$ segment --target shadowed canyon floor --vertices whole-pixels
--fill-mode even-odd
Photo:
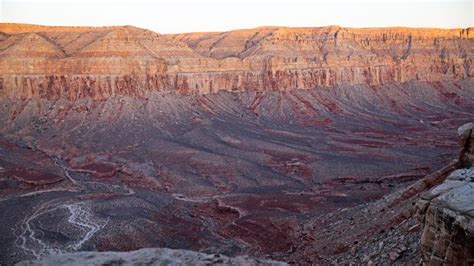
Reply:
[[[367,219],[366,207],[405,187],[455,158],[458,150],[453,134],[458,126],[473,120],[474,100],[474,84],[471,78],[457,81],[435,82],[409,82],[379,86],[345,86],[285,92],[223,92],[201,95],[180,95],[170,92],[148,92],[142,97],[116,96],[104,100],[80,99],[75,101],[36,99],[14,100],[2,99],[0,103],[0,208],[2,212],[0,219],[0,261],[7,264],[52,253],[81,250],[107,250],[126,251],[146,247],[168,247],[231,255],[247,254],[287,261],[323,263],[348,252],[354,244],[365,236],[372,235],[394,222],[382,219],[408,219],[403,212],[394,218],[391,210],[372,208],[370,217],[380,217],[381,221]]]

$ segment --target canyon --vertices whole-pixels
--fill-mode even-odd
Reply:
[[[0,52],[2,94],[7,97],[24,98],[43,98],[54,99],[63,97],[73,100],[84,97],[102,99],[117,95],[141,96],[146,91],[174,91],[181,94],[203,94],[221,91],[283,91],[345,85],[365,84],[371,86],[415,80],[435,82],[446,80],[457,80],[474,76],[472,40],[474,36],[471,28],[450,30],[397,28],[375,29],[354,29],[335,26],[318,28],[299,28],[265,27],[220,33],[197,33],[170,35],[163,35],[131,26],[96,28],[45,27],[19,24],[2,24]]]
[[[315,28],[264,27],[226,32],[162,34],[130,26],[102,27],[60,27],[0,23],[0,251],[0,264],[13,264],[23,260],[76,251],[131,251],[170,254],[167,249],[145,250],[141,248],[185,249],[198,258],[218,254],[227,260],[243,255],[298,264],[363,263],[417,263],[422,259],[453,258],[448,254],[432,254],[434,243],[423,231],[442,229],[435,213],[442,213],[443,204],[424,193],[443,182],[451,172],[468,164],[453,164],[452,160],[459,157],[459,144],[454,136],[458,127],[474,120],[474,37],[472,28],[460,29],[375,28],[359,29],[335,26]]]

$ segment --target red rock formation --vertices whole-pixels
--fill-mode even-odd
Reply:
[[[141,95],[144,90],[175,90],[181,93],[210,93],[222,90],[232,91],[255,90],[287,90],[351,84],[365,84],[374,85],[412,80],[434,81],[470,78],[474,76],[474,51],[472,29],[423,29],[401,28],[358,29],[336,27],[310,28],[293,28],[267,27],[218,33],[197,33],[170,35],[161,35],[150,31],[128,26],[95,28],[91,27],[52,27],[18,24],[0,24],[0,96],[16,98],[64,98],[75,99],[88,96],[99,100],[114,95]]]

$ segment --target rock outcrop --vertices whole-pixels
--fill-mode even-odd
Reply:
[[[52,255],[39,260],[23,261],[16,265],[21,266],[62,265],[255,265],[278,266],[289,265],[286,263],[277,261],[253,259],[246,256],[228,257],[223,255],[213,254],[209,254],[187,250],[176,250],[165,248],[145,248],[139,250],[128,252],[83,252],[69,253],[58,255]]]
[[[198,33],[171,35],[161,35],[154,32],[129,26],[96,28],[90,27],[52,27],[16,24],[0,24],[0,96],[11,98],[62,98],[75,99],[85,97],[101,99],[116,95],[132,95],[141,96],[145,90],[169,90],[184,94],[201,94],[221,91],[249,91],[307,89],[318,87],[361,84],[375,85],[413,80],[430,81],[455,80],[474,76],[474,39],[471,28],[450,30],[401,28],[360,29],[344,28],[335,26],[318,28],[297,28],[267,27],[218,33]]]
[[[459,142],[461,146],[461,150],[460,154],[459,161],[462,165],[466,167],[470,167],[474,165],[474,123],[468,123],[459,128],[458,131]]]
[[[443,183],[423,195],[418,203],[418,208],[420,209],[421,219],[424,224],[423,234],[421,240],[423,262],[432,265],[469,265],[474,263],[474,181],[473,152],[474,142],[473,123],[469,123],[459,128],[458,133],[462,148],[460,159],[463,168],[457,169],[450,174]]]

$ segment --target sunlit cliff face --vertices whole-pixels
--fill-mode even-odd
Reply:
[[[336,27],[312,28],[288,28],[268,27],[219,33],[207,33],[168,35],[160,35],[150,31],[132,27],[79,28],[33,26],[17,24],[2,24],[2,49],[0,60],[0,73],[2,80],[2,94],[7,97],[22,98],[58,98],[65,97],[71,99],[86,97],[101,99],[116,95],[141,95],[146,91],[174,91],[181,94],[198,94],[222,91],[283,91],[358,84],[371,86],[413,80],[428,81],[457,80],[474,76],[471,29],[448,30],[395,28],[383,29],[355,29]]]

